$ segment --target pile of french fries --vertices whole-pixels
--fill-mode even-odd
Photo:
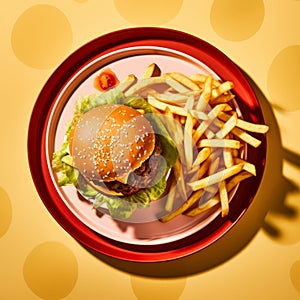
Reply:
[[[247,147],[257,147],[262,143],[250,133],[265,134],[269,129],[268,125],[251,123],[242,119],[235,96],[232,90],[234,86],[232,82],[228,81],[222,82],[210,75],[196,74],[189,76],[176,72],[163,74],[158,66],[154,63],[147,67],[142,76],[142,80],[137,80],[136,76],[132,74],[119,84],[126,97],[136,94],[143,95],[154,110],[165,116],[167,130],[178,147],[179,157],[173,169],[174,179],[171,183],[165,207],[167,213],[161,218],[161,222],[166,222],[181,214],[188,216],[195,216],[217,205],[221,206],[221,213],[223,217],[228,215],[230,196],[241,181],[257,174],[255,166],[245,160]],[[153,87],[164,85],[163,92]],[[174,205],[176,198],[180,199],[180,204]]]

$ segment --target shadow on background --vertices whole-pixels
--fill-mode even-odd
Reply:
[[[262,182],[254,200],[243,216],[231,230],[218,240],[203,250],[185,257],[171,261],[151,263],[139,263],[120,260],[110,257],[86,248],[93,255],[109,265],[120,270],[131,274],[150,277],[163,278],[171,278],[191,275],[203,272],[213,268],[229,260],[242,250],[252,239],[261,227],[268,234],[275,236],[279,234],[277,228],[265,221],[265,217],[268,211],[276,211],[291,219],[297,212],[285,204],[286,194],[298,188],[294,184],[283,177],[282,172],[283,159],[286,159],[295,165],[300,166],[300,157],[296,154],[282,147],[279,128],[271,106],[269,102],[256,84],[248,75],[243,72],[253,89],[261,106],[266,124],[270,125],[270,130],[267,135],[268,144],[267,147],[267,158],[265,170]]]

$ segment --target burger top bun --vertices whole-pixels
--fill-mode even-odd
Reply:
[[[155,135],[152,127],[149,121],[138,111],[128,106],[116,104],[111,104],[97,107],[83,114],[80,118],[74,131],[72,146],[72,150],[74,166],[89,180],[100,180],[105,182],[117,180],[121,182],[126,183],[129,174],[141,166],[143,162],[147,160],[153,152],[155,145]]]

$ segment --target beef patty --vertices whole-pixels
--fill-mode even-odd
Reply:
[[[155,147],[150,157],[137,169],[129,175],[128,179],[127,184],[120,182],[116,180],[115,181],[105,182],[107,188],[116,192],[121,193],[125,196],[133,195],[140,190],[149,187],[150,183],[155,177],[157,173],[157,170],[161,164],[162,160],[163,159],[161,155],[162,151],[162,146],[159,137],[155,134]]]

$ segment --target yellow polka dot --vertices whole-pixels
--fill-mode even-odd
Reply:
[[[270,67],[268,74],[268,82],[267,80],[268,89],[272,101],[284,109],[291,111],[295,110],[300,109],[300,88],[299,90],[300,82],[300,45],[292,45],[282,50],[274,59]]]
[[[290,277],[293,284],[296,290],[300,293],[300,260],[297,260],[292,266],[290,272]]]
[[[25,261],[23,268],[23,272],[24,278],[29,288],[39,297],[46,299],[60,299],[66,297],[73,289],[77,280],[78,274],[78,268],[77,261],[73,253],[67,247],[60,243],[56,242],[46,242],[37,246],[30,252]]]
[[[212,26],[216,33],[223,38],[227,40],[235,41],[239,41],[244,40],[249,38],[256,33],[259,29],[263,21],[264,17],[264,4],[262,0],[215,0],[212,5],[210,18]]]
[[[50,68],[55,66],[67,55],[71,48],[72,42],[72,31],[71,26],[65,15],[58,9],[49,5],[35,5],[30,8],[20,15],[14,25],[11,37],[11,42],[13,50],[18,59],[25,64],[33,68],[42,69]]]
[[[183,0],[164,0],[166,1],[158,0],[145,1],[135,0],[129,0],[125,1],[121,0],[114,0],[115,7],[123,18],[129,22],[135,24],[143,25],[148,24],[154,24],[158,25],[169,21],[175,17],[178,13],[182,5]]]
[[[8,194],[0,187],[0,237],[2,237],[7,231],[10,225],[12,218],[12,208]]]
[[[133,276],[131,276],[131,283],[133,291],[138,300],[142,300],[165,299],[171,300],[175,300],[179,299],[186,285],[186,279],[184,278],[168,280],[166,279],[151,279]]]

